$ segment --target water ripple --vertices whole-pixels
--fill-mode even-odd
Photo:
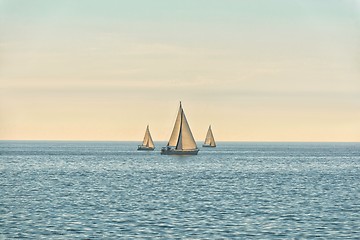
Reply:
[[[360,235],[360,144],[352,143],[231,143],[221,144],[215,149],[202,149],[198,156],[186,157],[161,156],[157,151],[147,153],[134,151],[136,143],[58,142],[0,142],[0,157],[0,238],[68,239],[77,238],[86,239],[151,238],[184,238],[195,239],[214,238],[297,239],[301,238],[344,239],[354,239]]]

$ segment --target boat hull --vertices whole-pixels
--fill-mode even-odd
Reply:
[[[216,146],[217,145],[213,146],[205,144],[203,144],[202,147],[210,147],[215,148]]]
[[[199,149],[189,150],[180,150],[172,149],[162,148],[161,151],[161,155],[197,155],[197,152],[198,154]]]
[[[140,151],[153,151],[155,148],[143,146],[141,145],[139,145],[137,150]]]

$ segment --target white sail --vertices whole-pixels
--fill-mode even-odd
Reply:
[[[204,145],[215,146],[216,146],[216,145],[213,134],[211,128],[211,127],[210,125],[206,136],[206,138],[204,144]]]
[[[177,146],[177,144],[180,132],[181,119],[182,111],[182,107],[180,102],[180,105],[177,116],[172,133],[169,141],[167,145],[167,146],[171,146],[173,147]]]
[[[143,141],[142,145],[147,147],[154,148],[154,143],[151,136],[149,129],[149,126],[147,126],[147,127]]]
[[[182,112],[182,119],[181,124],[182,122],[181,129],[181,137],[179,138],[179,142],[177,148],[175,149],[190,150],[195,149],[197,148],[196,143],[192,134],[188,123],[185,114],[183,110]],[[180,145],[181,147],[181,148],[179,147]]]
[[[196,143],[192,134],[188,123],[180,102],[180,105],[178,113],[172,133],[169,141],[167,145],[169,146],[176,147],[177,150],[192,150],[197,149],[197,147]]]

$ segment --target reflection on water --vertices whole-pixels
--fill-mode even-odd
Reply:
[[[219,143],[216,149],[201,149],[198,156],[161,156],[159,152],[136,152],[137,143],[125,142],[13,142],[1,141],[0,146],[0,238],[51,238],[62,239],[85,238],[186,238],[310,238],[322,237],[326,239],[357,238],[360,234],[360,143]]]

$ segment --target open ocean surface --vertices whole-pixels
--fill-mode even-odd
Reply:
[[[360,239],[360,143],[218,143],[217,149],[201,148],[198,156],[161,156],[159,150],[165,143],[156,142],[157,149],[152,152],[135,151],[139,142],[67,142],[45,141],[0,141],[0,239],[26,238],[39,239],[79,239],[159,238],[168,239],[177,238],[200,239],[213,238],[266,239]]]

